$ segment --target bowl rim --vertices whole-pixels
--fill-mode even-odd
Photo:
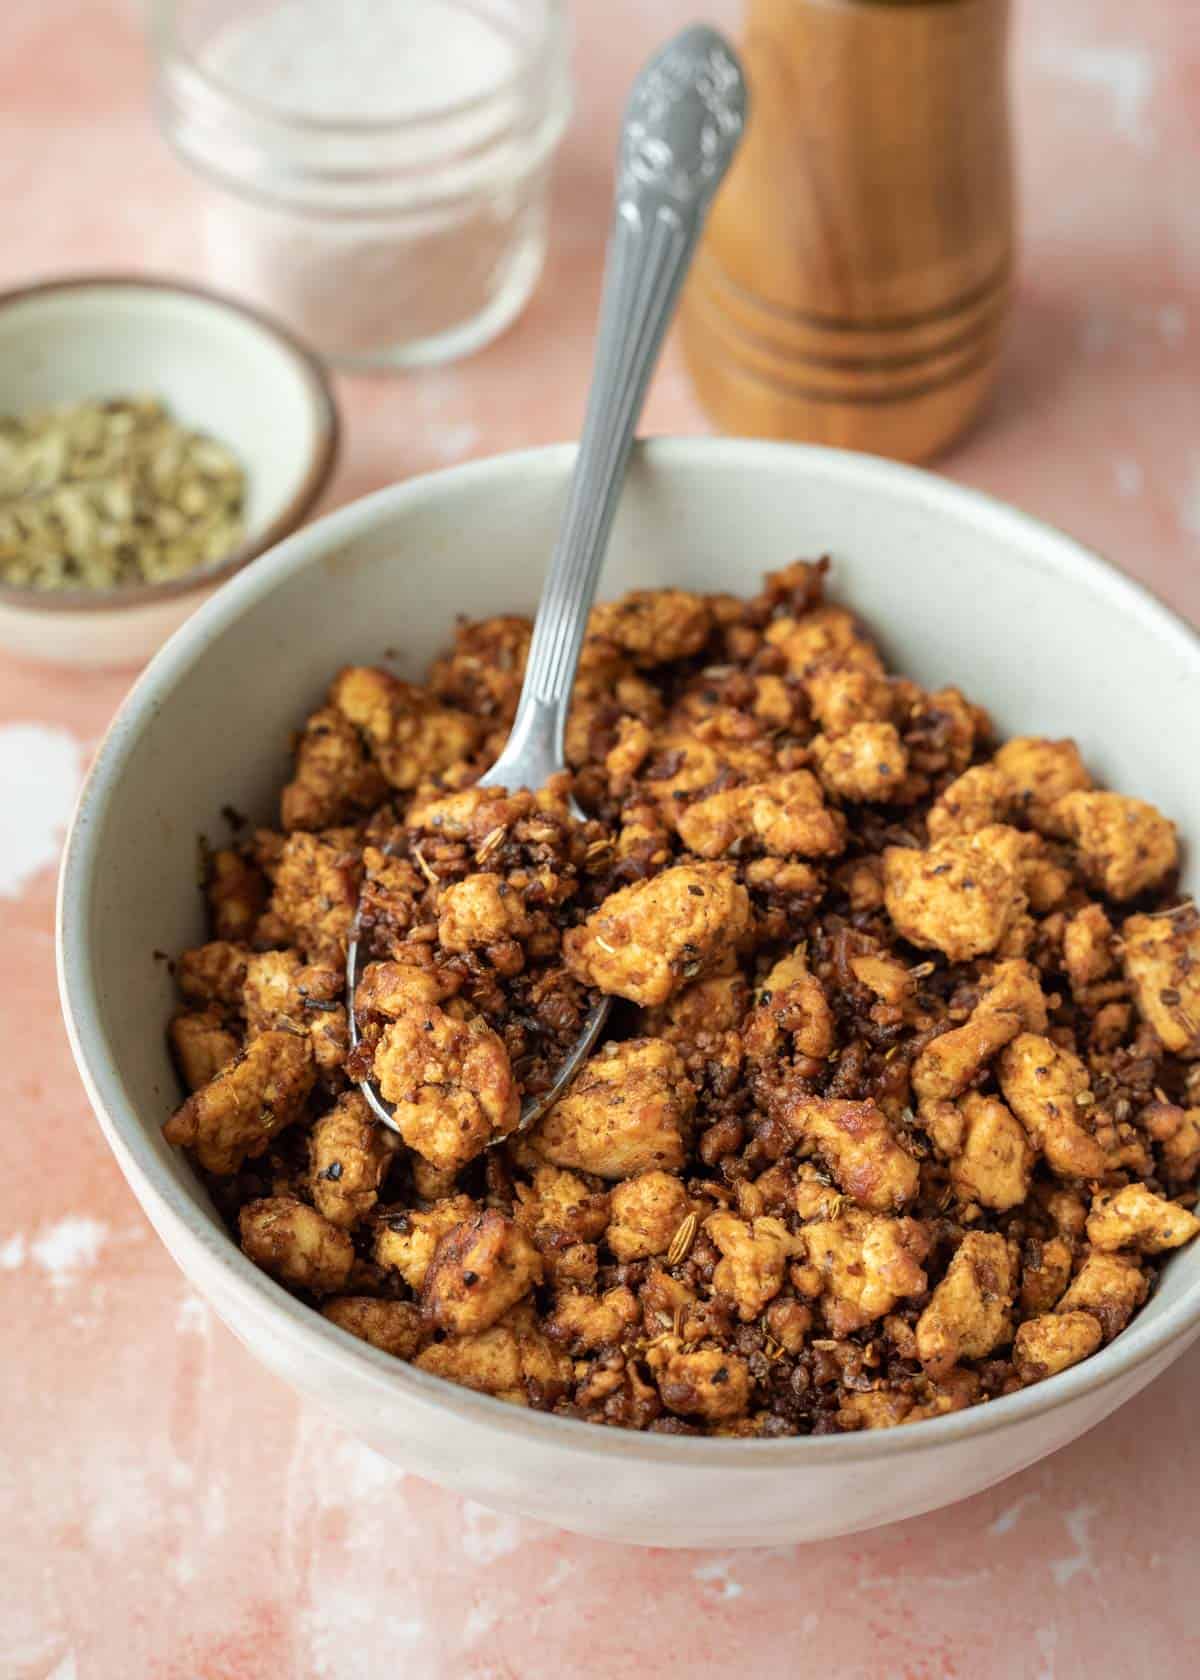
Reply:
[[[104,591],[81,588],[59,591],[34,589],[0,581],[0,608],[16,608],[37,612],[110,612],[157,603],[213,589],[295,531],[320,499],[337,464],[341,443],[342,426],[330,376],[317,355],[287,327],[264,311],[209,286],[152,274],[91,271],[37,280],[0,291],[0,311],[55,294],[132,288],[199,301],[243,320],[264,337],[274,341],[300,370],[315,420],[315,442],[304,474],[282,511],[256,535],[240,544],[216,566],[196,568],[180,577],[152,583],[131,584]]]
[[[446,1416],[565,1451],[586,1451],[665,1469],[782,1470],[813,1464],[868,1464],[1022,1425],[1120,1383],[1174,1345],[1181,1354],[1200,1325],[1200,1278],[1151,1325],[1140,1315],[1113,1342],[1085,1361],[1032,1387],[904,1429],[771,1439],[669,1436],[615,1429],[522,1408],[430,1375],[352,1336],[294,1297],[258,1268],[183,1189],[124,1094],[97,1023],[87,908],[99,819],[144,721],[219,633],[282,582],[375,528],[380,517],[516,475],[563,485],[577,446],[556,444],[488,457],[426,474],[357,499],[289,538],[254,568],[204,604],[166,643],[130,690],[104,735],[81,790],[63,854],[58,886],[56,948],[60,1000],[73,1054],[95,1114],[131,1186],[165,1241],[165,1228],[194,1257],[198,1251],[221,1272],[221,1297],[288,1345],[303,1368],[329,1370],[370,1389],[374,1404],[398,1399],[438,1409]],[[885,458],[819,446],[736,438],[670,437],[639,441],[632,470],[666,470],[720,457],[747,470],[770,462],[856,486],[894,490],[918,503],[953,511],[1016,542],[1040,568],[1088,586],[1200,666],[1200,635],[1144,585],[1057,528],[980,491]],[[207,1286],[188,1270],[189,1280],[204,1294]]]

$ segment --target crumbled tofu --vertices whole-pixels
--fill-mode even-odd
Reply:
[[[237,1055],[240,1045],[239,1037],[229,1030],[219,1009],[212,1006],[200,1011],[183,1011],[173,1016],[168,1029],[169,1043],[182,1079],[188,1090],[194,1093],[206,1085]]]
[[[852,614],[841,607],[827,605],[816,607],[799,618],[781,617],[772,622],[766,633],[767,642],[780,649],[793,675],[806,678],[820,663],[855,668],[882,677],[884,669],[879,653]]]
[[[1124,970],[1132,989],[1139,1014],[1155,1031],[1166,1049],[1188,1060],[1200,1059],[1200,916],[1192,909],[1175,916],[1131,916],[1122,925]]]
[[[568,764],[577,767],[606,753],[623,717],[634,716],[655,725],[661,720],[664,707],[660,692],[634,669],[632,663],[613,654],[609,647],[607,659],[599,659],[589,668],[589,651],[608,647],[605,643],[585,641],[565,731],[565,751]]]
[[[1090,1356],[1101,1344],[1103,1333],[1099,1321],[1086,1311],[1073,1311],[1065,1313],[1050,1313],[1038,1318],[1029,1319],[1018,1327],[1014,1340],[1013,1359],[1018,1378],[1027,1385],[1056,1374]]]
[[[921,1104],[960,1097],[994,1055],[1022,1031],[1043,1031],[1047,1023],[1046,1004],[1036,969],[1021,959],[1012,959],[995,964],[985,976],[979,1000],[966,1023],[932,1040],[919,1054],[912,1068],[912,1086]]]
[[[631,1290],[624,1286],[618,1286],[598,1296],[572,1290],[559,1291],[547,1321],[547,1332],[552,1340],[563,1343],[574,1356],[618,1343],[629,1329],[641,1320],[641,1306]]]
[[[280,820],[284,831],[301,830],[317,831],[349,821],[380,804],[388,787],[378,766],[370,759],[357,728],[337,709],[329,705],[315,712],[307,721],[296,747],[293,779],[282,791]]]
[[[1019,864],[1020,878],[1032,912],[1039,916],[1043,916],[1063,905],[1075,886],[1073,874],[1047,850],[1047,842],[1036,834],[1027,834],[1025,853]]]
[[[1190,1211],[1153,1193],[1143,1183],[1134,1183],[1114,1191],[1098,1191],[1094,1196],[1086,1227],[1088,1240],[1094,1250],[1109,1252],[1125,1249],[1150,1254],[1173,1249],[1190,1241],[1200,1230],[1200,1220]]]
[[[750,926],[749,897],[729,866],[709,864],[675,866],[650,880],[626,887],[607,897],[582,927],[567,931],[562,946],[569,967],[584,983],[642,1005],[660,1005],[687,983],[724,965]]]
[[[1035,829],[1047,834],[1059,834],[1061,830],[1052,810],[1060,799],[1071,793],[1091,789],[1092,783],[1074,741],[1069,739],[1055,740],[1027,737],[1016,737],[1003,744],[994,755],[993,765],[1004,777],[1016,806]]]
[[[1092,1097],[1087,1069],[1078,1057],[1039,1034],[1021,1033],[1001,1052],[999,1079],[1005,1101],[1021,1121],[1035,1147],[1042,1152],[1051,1170],[1062,1177],[1084,1179],[1103,1176],[1108,1165],[1104,1150],[1085,1123],[1091,1100],[1081,1104],[1077,1099]]]
[[[630,591],[615,602],[602,603],[593,608],[588,625],[588,636],[608,643],[633,660],[635,664],[646,669],[691,656],[701,650],[713,626],[712,611],[703,597],[678,589],[647,589]]]
[[[579,1260],[578,1250],[597,1241],[605,1233],[610,1217],[610,1197],[608,1193],[590,1190],[584,1181],[569,1171],[546,1164],[538,1164],[533,1168],[531,1184],[517,1184],[514,1217],[546,1258],[557,1276],[560,1262],[568,1254]]]
[[[894,1135],[885,1115],[873,1102],[818,1098],[800,1098],[789,1108],[785,1120],[792,1131],[815,1149],[841,1190],[859,1206],[878,1212],[895,1212],[915,1198],[919,1184],[919,1165]]]
[[[442,1236],[424,1277],[421,1290],[422,1315],[439,1328],[455,1335],[475,1334],[490,1327],[543,1278],[541,1254],[519,1226],[496,1209],[489,1208],[475,1214]]]
[[[1067,794],[1052,807],[1052,819],[1075,844],[1079,864],[1089,883],[1112,899],[1124,901],[1162,883],[1178,863],[1178,845],[1174,826],[1151,804],[1113,792],[1081,791]]]
[[[758,784],[771,776],[778,766],[769,739],[758,731],[748,737],[739,719],[737,731],[727,730],[728,718],[718,713],[685,728],[675,723],[656,732],[655,749],[643,771],[647,792],[652,796],[668,823],[673,826],[686,798],[703,793],[719,781]]]
[[[182,952],[176,964],[175,979],[182,995],[187,1001],[203,1004],[218,1003],[240,1008],[249,952],[243,947],[222,939]]]
[[[466,1387],[520,1405],[529,1405],[531,1397],[549,1405],[569,1388],[573,1373],[569,1356],[557,1349],[543,1332],[527,1304],[522,1301],[501,1320],[480,1333],[449,1337],[426,1347],[413,1362],[421,1370]]]
[[[374,1259],[383,1270],[395,1270],[414,1294],[419,1294],[440,1241],[449,1232],[469,1220],[477,1208],[473,1198],[463,1194],[457,1194],[438,1201],[426,1210],[412,1209],[391,1215],[377,1225],[374,1246]]]
[[[890,846],[883,854],[885,904],[897,932],[916,946],[939,949],[954,961],[963,961],[995,950],[1024,909],[1026,900],[1018,875],[975,835],[936,842],[924,851]]]
[[[1140,1127],[1158,1143],[1164,1178],[1169,1182],[1184,1182],[1192,1180],[1200,1167],[1200,1108],[1185,1109],[1177,1105],[1155,1101],[1143,1109],[1139,1118]]]
[[[653,750],[655,738],[654,729],[642,718],[625,716],[620,719],[617,726],[615,743],[605,756],[605,766],[611,789],[625,791]]]
[[[986,827],[1005,823],[1011,813],[1014,801],[1012,785],[995,763],[970,767],[947,786],[928,812],[927,829],[930,840],[935,842],[950,838],[970,835]]]
[[[441,894],[439,905],[438,939],[447,951],[461,953],[495,944],[506,939],[520,939],[530,931],[530,920],[520,894],[514,891],[502,876],[488,871],[469,875],[445,888]]]
[[[816,1268],[821,1280],[822,1307],[830,1333],[838,1337],[849,1335],[891,1312],[900,1300],[922,1295],[927,1287],[927,1277],[921,1263],[930,1249],[926,1228],[917,1220],[882,1217],[849,1206],[841,1208],[835,1218],[814,1220],[803,1227],[801,1234],[810,1265]]]
[[[677,1231],[692,1210],[690,1200],[680,1180],[659,1169],[639,1174],[616,1185],[611,1194],[611,1221],[605,1235],[607,1246],[619,1262],[630,1262],[667,1253]]]
[[[422,1326],[418,1309],[412,1303],[368,1297],[340,1296],[326,1302],[322,1309],[323,1315],[340,1328],[381,1350],[403,1360],[411,1360],[422,1342]]]
[[[894,704],[892,690],[887,678],[877,672],[856,665],[817,665],[803,680],[813,715],[827,736],[832,737],[843,734],[861,722],[890,722]]]
[[[677,1045],[684,1054],[718,1042],[742,1025],[751,1003],[751,992],[748,982],[740,973],[713,976],[694,982],[675,994],[664,1006],[643,1012],[642,1025],[645,1036],[662,1037]]]
[[[246,959],[243,992],[243,1009],[250,1036],[285,1025],[304,1031],[307,1024],[300,1020],[301,1001],[298,989],[298,977],[305,965],[302,955],[296,950],[271,950],[252,954]]]
[[[1101,1323],[1105,1340],[1109,1341],[1123,1329],[1136,1309],[1145,1301],[1150,1286],[1137,1258],[1129,1255],[1096,1251],[1090,1254],[1059,1301],[1057,1310],[1061,1315],[1081,1310],[1091,1314]]]
[[[837,1415],[839,1425],[843,1430],[851,1432],[862,1429],[893,1428],[906,1421],[912,1414],[914,1402],[911,1396],[885,1389],[846,1393],[839,1407]]]
[[[354,1247],[349,1235],[306,1204],[288,1196],[274,1196],[247,1203],[240,1212],[239,1225],[242,1249],[252,1261],[283,1284],[318,1295],[333,1294],[344,1288],[354,1263]]]
[[[795,1355],[803,1350],[813,1326],[813,1313],[811,1307],[797,1300],[789,1298],[777,1298],[766,1309],[765,1322],[768,1336],[790,1354]]]
[[[961,1360],[983,1358],[1011,1337],[1011,1309],[1015,1287],[1015,1266],[1005,1237],[995,1233],[970,1232],[962,1239],[945,1275],[917,1323],[917,1352],[924,1368],[935,1377],[942,1376]]]
[[[958,1155],[962,1148],[966,1130],[966,1119],[959,1102],[947,1099],[926,1099],[920,1103],[917,1119],[939,1155],[948,1160]]]
[[[267,900],[267,883],[264,875],[254,862],[237,849],[225,848],[211,853],[205,891],[215,935],[218,941],[243,942],[251,938]]]
[[[309,1034],[318,1073],[334,1083],[348,1052],[348,1020],[342,999],[345,984],[344,971],[326,964],[306,964],[299,952],[270,950],[248,956],[242,1002],[249,1037],[265,1031],[287,1030]]]
[[[1063,932],[1063,948],[1065,967],[1073,992],[1077,994],[1108,975],[1114,966],[1111,923],[1100,905],[1092,903],[1085,906],[1069,919]]]
[[[970,1091],[958,1103],[966,1122],[961,1152],[950,1164],[950,1180],[959,1198],[965,1202],[974,1202],[1002,1212],[1021,1204],[1028,1192],[1035,1156],[1022,1124],[1000,1100]]]
[[[899,795],[908,772],[908,756],[895,727],[889,722],[861,721],[836,736],[817,735],[809,745],[821,784],[827,793],[837,798],[857,802],[889,802]]]
[[[431,664],[428,680],[428,689],[440,702],[506,726],[515,715],[532,633],[532,621],[523,615],[499,615],[477,621],[461,621],[456,627],[453,648]]]
[[[740,1356],[715,1347],[683,1348],[676,1337],[667,1336],[660,1345],[649,1350],[646,1359],[654,1374],[664,1406],[678,1415],[716,1421],[737,1417],[746,1410],[751,1388],[749,1368]]]
[[[378,1190],[397,1147],[393,1134],[374,1118],[365,1098],[356,1090],[343,1093],[332,1110],[315,1123],[310,1140],[310,1179],[314,1205],[331,1223],[351,1231],[376,1205]]]
[[[805,713],[803,691],[795,680],[771,674],[760,674],[755,677],[755,697],[753,703],[753,715],[763,725],[771,730],[792,731],[798,726]]]
[[[246,1158],[260,1155],[278,1133],[298,1119],[314,1083],[315,1068],[308,1038],[289,1032],[267,1032],[250,1041],[242,1052],[218,1071],[208,1084],[192,1094],[166,1123],[163,1135],[169,1143],[190,1149],[203,1169],[221,1177],[235,1173]]]
[[[520,1099],[508,1054],[500,1037],[479,1017],[459,1018],[456,999],[445,1009],[435,1004],[411,1006],[385,1027],[376,1049],[373,1067],[384,1100],[392,1105],[395,1124],[406,1144],[436,1166],[458,1170],[494,1141],[513,1132],[520,1118]]]
[[[369,963],[362,973],[355,995],[356,1012],[361,1017],[373,1014],[396,1020],[416,1007],[438,1005],[454,995],[459,985],[459,978],[440,968],[421,968],[414,964],[391,961]]]
[[[730,1297],[737,1305],[739,1317],[745,1322],[753,1321],[782,1289],[787,1263],[798,1246],[782,1221],[770,1216],[758,1217],[748,1222],[722,1210],[707,1217],[703,1229],[724,1256],[714,1271],[713,1284],[717,1291]]]
[[[1060,1299],[1070,1280],[1073,1261],[1073,1248],[1065,1238],[1060,1236],[1028,1244],[1023,1259],[1020,1301],[1022,1312],[1028,1316],[1049,1313]]]
[[[743,1039],[747,1055],[754,1061],[763,1062],[781,1054],[789,1042],[801,1056],[823,1059],[830,1055],[834,1042],[834,1019],[822,985],[808,968],[802,949],[774,964],[759,990],[755,1007],[744,1026]]]
[[[664,1040],[645,1039],[609,1044],[588,1060],[564,1097],[560,1098],[529,1136],[538,1155],[556,1165],[592,1173],[604,1179],[621,1179],[654,1169],[671,1171],[681,1168],[685,1158],[684,1135],[695,1106],[695,1094],[677,1050]]]
[[[881,952],[864,952],[850,957],[849,966],[856,981],[873,993],[882,1005],[899,1012],[901,1019],[910,1012],[913,1003],[916,987],[911,971],[895,957]]]
[[[730,788],[698,800],[681,813],[676,822],[681,839],[694,854],[712,859],[751,843],[774,855],[814,858],[836,855],[844,849],[846,832],[844,819],[826,805],[819,781],[803,768],[747,785]]]
[[[472,755],[479,743],[482,730],[478,721],[466,713],[442,705],[429,693],[395,678],[381,670],[353,666],[340,673],[330,689],[329,703],[361,733],[382,775],[393,789],[410,790]]]
[[[299,948],[311,962],[343,967],[361,883],[361,859],[354,851],[316,835],[298,830],[288,836],[278,862],[268,913],[286,933],[288,943]]]

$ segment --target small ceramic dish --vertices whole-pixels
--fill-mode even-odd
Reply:
[[[928,1511],[983,1489],[1079,1436],[1144,1387],[1200,1335],[1200,1243],[1173,1255],[1145,1309],[1103,1351],[1048,1380],[980,1406],[896,1429],[779,1440],[692,1438],[618,1430],[530,1410],[454,1385],[358,1341],[286,1292],[236,1247],[189,1163],[161,1137],[162,1122],[180,1098],[163,1030],[175,1004],[173,981],[154,951],[176,951],[205,937],[193,866],[198,833],[219,834],[222,805],[269,822],[289,766],[288,739],[339,666],[388,657],[399,676],[417,680],[462,613],[478,617],[531,609],[553,544],[574,453],[555,447],[473,463],[381,491],[306,528],[224,589],[168,644],[129,695],[95,758],[66,849],[59,897],[59,983],[73,1049],[101,1125],[131,1186],[180,1267],[258,1359],[403,1468],[491,1505],[595,1536],[650,1545],[734,1547],[822,1539]],[[635,452],[600,584],[605,599],[637,585],[748,594],[763,571],[804,555],[831,553],[835,593],[879,632],[890,663],[927,687],[959,679],[991,711],[1002,734],[1073,735],[1097,778],[1167,809],[1192,843],[1182,884],[1200,891],[1195,839],[1200,835],[1200,638],[1139,587],[1062,535],[981,495],[910,468],[856,454],[747,440],[656,440]]]
[[[0,294],[0,413],[15,414],[55,404],[143,392],[161,397],[175,419],[228,445],[245,467],[248,482],[245,539],[226,559],[173,580],[108,590],[40,591],[0,584],[0,648],[30,658],[95,668],[142,663],[208,594],[258,555],[297,528],[316,504],[328,481],[337,452],[338,418],[329,382],[316,359],[280,327],[230,299],[182,284],[121,276],[56,280]]]

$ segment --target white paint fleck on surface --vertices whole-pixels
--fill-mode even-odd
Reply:
[[[481,435],[479,427],[469,422],[456,423],[431,423],[427,429],[427,437],[435,454],[439,460],[450,463],[465,459],[480,443]]]
[[[47,1680],[77,1680],[78,1670],[75,1652],[73,1650],[67,1652],[47,1676]]]
[[[81,754],[79,742],[65,731],[32,723],[15,723],[0,727],[0,787],[4,788],[5,808],[0,827],[0,897],[17,897],[31,878],[57,864],[63,834],[70,818],[81,781]]]
[[[66,1217],[45,1229],[30,1245],[30,1255],[34,1262],[47,1273],[57,1292],[71,1288],[80,1273],[93,1267],[109,1235],[108,1226],[88,1216],[76,1215]]]
[[[203,1526],[206,1534],[211,1540],[225,1534],[227,1527],[227,1505],[225,1488],[222,1482],[213,1479],[207,1485],[203,1501]]]
[[[1056,1673],[1055,1660],[1058,1639],[1057,1630],[1053,1627],[1043,1627],[1035,1630],[1034,1636],[1041,1664],[1032,1680],[1055,1680]]]
[[[1066,1586],[1077,1575],[1084,1572],[1095,1572],[1091,1547],[1090,1526],[1098,1511],[1097,1506],[1082,1504],[1064,1513],[1064,1523],[1075,1550],[1070,1556],[1052,1560],[1050,1566],[1054,1581],[1060,1588]]]
[[[17,1270],[23,1265],[26,1253],[25,1238],[17,1232],[0,1244],[0,1270]]]
[[[346,1499],[352,1503],[381,1498],[394,1494],[403,1478],[403,1472],[371,1448],[347,1436],[339,1442],[336,1454],[336,1480]]]
[[[1003,1511],[988,1525],[987,1532],[993,1536],[1002,1536],[1010,1532],[1018,1524],[1024,1511],[1039,1500],[1040,1496],[1034,1492],[1021,1497]]]
[[[1185,339],[1187,332],[1187,317],[1182,305],[1171,303],[1160,307],[1157,313],[1157,322],[1159,331],[1163,339],[1168,345],[1175,346]]]
[[[179,1333],[206,1336],[211,1332],[212,1320],[211,1311],[202,1297],[190,1291],[184,1297],[180,1304],[176,1317],[176,1328]]]
[[[470,1561],[487,1565],[515,1552],[524,1544],[525,1535],[520,1520],[490,1510],[470,1500],[464,1500],[462,1508],[462,1551]]]
[[[1113,322],[1110,316],[1101,305],[1087,308],[1080,325],[1078,341],[1081,352],[1088,357],[1102,356],[1113,344],[1115,336]]]
[[[94,1551],[110,1556],[123,1556],[130,1547],[141,1542],[162,1516],[162,1503],[159,1490],[144,1465],[134,1462],[127,1442],[114,1451],[105,1451],[105,1442],[98,1440],[83,1478],[85,1502],[84,1529],[88,1546]]]
[[[1146,114],[1158,80],[1158,67],[1154,54],[1147,48],[1133,44],[1092,46],[1062,43],[1043,48],[1037,55],[1038,67],[1077,85],[1107,96],[1112,114],[1112,131],[1146,150],[1153,145],[1154,135]]]
[[[462,1631],[462,1641],[465,1646],[469,1646],[479,1641],[495,1627],[498,1617],[496,1610],[486,1603],[476,1603],[470,1606],[464,1619]]]
[[[693,1578],[699,1582],[713,1587],[718,1598],[723,1601],[735,1599],[743,1595],[744,1587],[731,1573],[732,1563],[731,1558],[718,1558],[707,1564],[699,1567],[693,1571]]]
[[[1140,462],[1130,457],[1117,457],[1113,463],[1114,478],[1117,494],[1123,499],[1133,499],[1139,496],[1144,488],[1145,478],[1144,470]]]
[[[544,1584],[545,1592],[551,1593],[562,1587],[571,1577],[575,1572],[575,1566],[569,1558],[561,1556],[547,1575]]]
[[[1188,483],[1180,501],[1179,508],[1180,523],[1184,531],[1200,540],[1200,458],[1193,462]]]

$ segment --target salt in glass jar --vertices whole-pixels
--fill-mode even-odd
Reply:
[[[550,166],[571,109],[567,29],[561,0],[224,0],[153,0],[157,114],[171,144],[211,185],[204,219],[208,266],[215,281],[275,315],[328,358],[346,367],[405,367],[439,362],[475,351],[509,325],[529,300],[545,261]]]

